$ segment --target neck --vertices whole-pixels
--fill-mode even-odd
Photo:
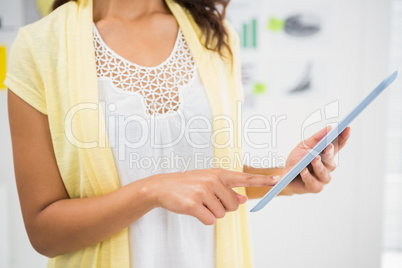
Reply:
[[[157,13],[170,14],[170,12],[164,0],[93,0],[93,21],[96,22],[103,19],[108,18],[115,18],[127,21],[134,21],[143,18],[143,17]]]

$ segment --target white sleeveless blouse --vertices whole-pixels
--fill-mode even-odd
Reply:
[[[213,147],[211,143],[212,128],[211,123],[211,112],[208,99],[190,51],[180,30],[171,55],[162,63],[155,67],[141,67],[119,56],[104,43],[94,23],[94,41],[99,90],[99,101],[104,104],[105,117],[109,143],[112,148],[121,186],[152,175],[213,167]],[[161,208],[156,208],[129,226],[131,261],[131,268],[212,268],[215,264],[214,226],[206,226],[193,217],[174,213]]]

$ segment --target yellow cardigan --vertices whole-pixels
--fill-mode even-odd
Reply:
[[[118,176],[111,149],[108,145],[103,110],[98,101],[98,89],[92,33],[92,0],[83,0],[67,3],[39,21],[21,28],[11,50],[10,62],[5,85],[22,99],[48,117],[52,140],[58,166],[62,179],[70,198],[83,198],[101,195],[117,190],[120,186]],[[237,133],[237,101],[242,98],[238,37],[230,24],[226,23],[230,38],[230,45],[233,52],[233,66],[229,58],[223,58],[216,53],[205,49],[203,34],[192,18],[189,12],[171,0],[165,0],[177,20],[189,46],[199,70],[202,81],[206,89],[213,117],[213,131],[227,129],[226,121],[216,116],[230,116],[233,121],[234,133]],[[216,268],[233,268],[252,267],[247,212],[245,205],[241,205],[238,211],[229,213],[224,218],[216,221]],[[130,268],[129,255],[128,228],[102,242],[76,252],[49,259],[48,267],[117,268]],[[215,146],[214,154],[217,159],[229,158],[232,170],[242,171],[242,166],[234,158],[240,151],[237,145],[237,137],[231,137],[234,143],[222,148]],[[226,130],[215,136],[215,145],[225,143],[230,137]],[[236,188],[238,192],[245,195],[245,188]]]

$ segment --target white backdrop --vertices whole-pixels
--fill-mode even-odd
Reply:
[[[382,159],[384,134],[381,130],[385,126],[382,119],[385,102],[384,95],[353,124],[352,137],[347,147],[340,155],[339,166],[333,177],[333,181],[321,194],[278,198],[261,211],[250,215],[255,264],[255,268],[380,268],[381,239],[382,193],[383,163]],[[287,119],[280,123],[278,129],[278,147],[271,149],[284,157],[300,140],[301,123],[314,111],[335,100],[339,100],[340,115],[344,115],[350,109],[389,72],[387,68],[390,0],[343,0],[333,1],[325,0],[315,1],[305,0],[302,5],[313,6],[318,3],[320,10],[329,11],[331,35],[317,47],[301,46],[302,55],[311,57],[318,62],[323,62],[325,81],[318,89],[319,94],[315,97],[310,94],[296,96],[289,96],[275,93],[275,88],[270,87],[267,94],[256,98],[246,113],[260,113],[266,115],[286,115]],[[5,93],[0,91],[0,171],[0,193],[8,192],[0,198],[0,267],[14,268],[37,267],[45,267],[46,259],[35,252],[30,246],[24,229],[14,182]],[[296,52],[270,45],[268,37],[261,34],[258,78],[263,81],[272,68],[270,62],[290,61],[291,57],[300,57]],[[261,0],[260,12],[267,14],[272,11],[279,10],[282,5],[301,6],[300,0],[289,0],[273,1]],[[21,0],[0,0],[0,11],[5,5],[14,13],[17,26],[22,25],[24,15]],[[0,42],[10,45],[15,32],[0,32]],[[312,133],[323,126],[324,122],[307,128],[307,133]],[[250,152],[256,155],[263,153],[245,148]],[[249,208],[256,202],[250,201]],[[31,13],[25,16],[31,18]]]

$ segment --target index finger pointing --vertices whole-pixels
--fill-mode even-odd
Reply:
[[[274,186],[279,180],[281,176],[271,176],[251,174],[240,172],[230,171],[224,170],[219,177],[229,188],[240,187],[253,187]]]

